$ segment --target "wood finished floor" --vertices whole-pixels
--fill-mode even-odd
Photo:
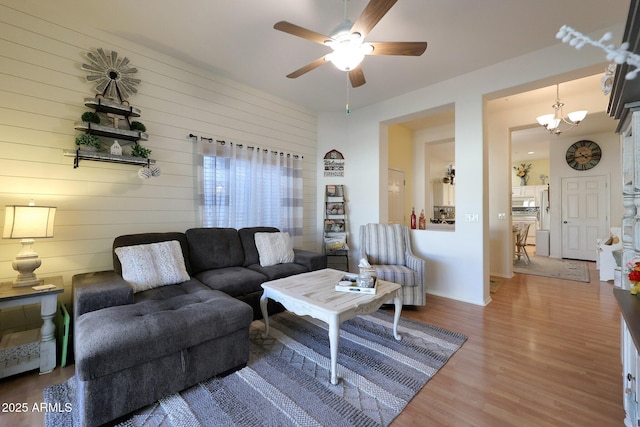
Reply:
[[[427,306],[403,311],[404,316],[466,334],[469,338],[465,344],[418,394],[394,422],[391,427],[410,426],[582,426],[608,426],[623,425],[622,386],[620,355],[620,315],[612,293],[612,283],[599,282],[594,263],[590,263],[590,284],[517,274],[513,279],[506,279],[488,306],[482,307],[428,295]],[[61,382],[73,375],[73,365],[46,375],[30,373],[0,380],[0,402],[27,402],[29,407],[42,401],[42,389],[47,385]],[[10,414],[0,412],[0,426],[42,426],[44,417],[42,413]]]

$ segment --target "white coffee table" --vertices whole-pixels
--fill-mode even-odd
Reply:
[[[329,327],[329,337],[331,361],[331,384],[337,384],[338,380],[336,371],[339,339],[339,332],[340,324],[359,315],[369,314],[375,311],[383,304],[393,300],[395,307],[393,330],[394,338],[399,341],[401,338],[397,331],[397,325],[400,317],[402,306],[401,285],[381,280],[377,281],[377,291],[376,295],[336,291],[335,286],[346,272],[330,269],[324,269],[266,282],[262,284],[264,291],[260,301],[261,309],[265,325],[265,336],[269,335],[269,322],[267,308],[268,298],[278,302],[288,310],[300,316],[307,315],[327,323]]]

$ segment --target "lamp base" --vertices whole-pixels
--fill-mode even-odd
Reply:
[[[34,271],[41,265],[41,261],[36,253],[31,250],[31,243],[34,241],[29,242],[25,239],[21,242],[23,245],[23,250],[17,255],[12,264],[13,269],[19,273],[13,287],[22,287],[39,285],[42,281],[38,279]]]
[[[44,279],[37,279],[37,278],[33,280],[29,280],[21,281],[18,278],[12,285],[13,288],[29,287],[43,285],[44,283]]]

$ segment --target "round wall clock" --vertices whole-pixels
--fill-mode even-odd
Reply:
[[[582,140],[572,144],[567,150],[566,155],[566,163],[572,168],[576,170],[587,170],[591,169],[597,165],[601,159],[602,153],[601,149],[597,143],[587,140]]]

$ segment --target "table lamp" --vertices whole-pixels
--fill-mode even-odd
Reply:
[[[37,206],[32,202],[28,205],[14,205],[6,206],[5,211],[5,223],[3,233],[3,238],[14,239],[21,239],[22,249],[17,255],[12,264],[13,268],[19,273],[13,287],[35,286],[43,282],[36,277],[34,272],[41,264],[38,254],[34,252],[32,247],[35,238],[49,238],[53,237],[53,230],[56,207],[42,206]]]

